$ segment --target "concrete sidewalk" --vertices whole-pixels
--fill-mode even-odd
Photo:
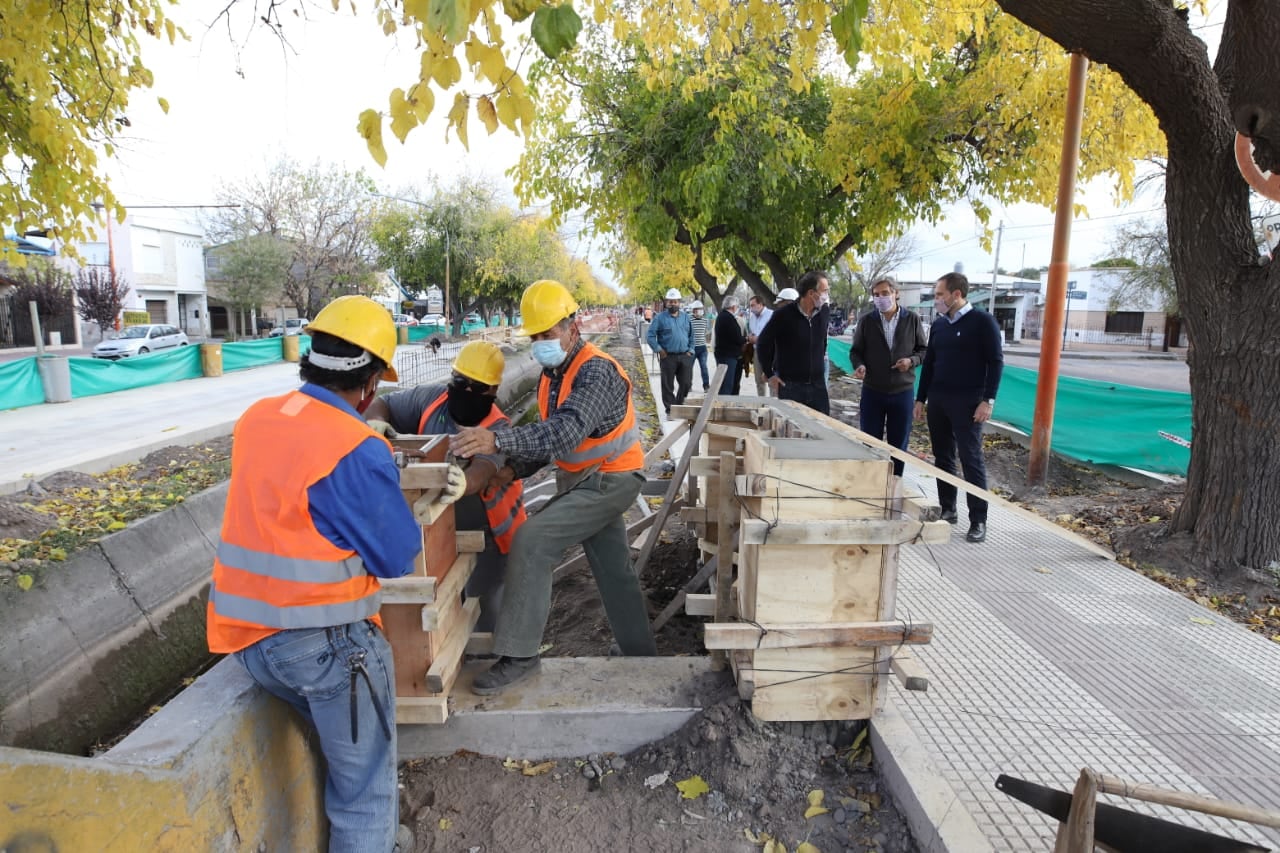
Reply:
[[[923,850],[961,852],[1051,850],[1058,824],[994,788],[1002,772],[1069,793],[1083,767],[1123,778],[1280,811],[1280,643],[1272,642],[1110,560],[1094,555],[1065,534],[994,504],[990,507],[988,540],[979,546],[964,542],[965,518],[946,545],[903,547],[899,572],[898,617],[935,624],[933,643],[912,650],[931,675],[928,693],[907,692],[893,679],[886,713],[872,721],[878,761]],[[1099,801],[1266,846],[1280,845],[1280,831],[1104,795]],[[908,467],[906,484],[934,496],[934,478]],[[656,371],[646,348],[651,385],[658,396]]]

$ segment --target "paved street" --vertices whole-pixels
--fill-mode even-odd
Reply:
[[[1186,363],[1179,359],[1152,359],[1127,358],[1120,354],[1110,353],[1089,358],[1065,357],[1060,360],[1060,375],[1154,389],[1189,393],[1189,371]],[[1009,351],[1004,355],[1007,364],[1037,371],[1039,364],[1039,355]]]

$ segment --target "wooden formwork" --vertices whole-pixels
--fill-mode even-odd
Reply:
[[[701,500],[681,511],[681,518],[696,528],[703,560],[717,559],[716,577],[709,592],[686,597],[686,613],[714,617],[706,627],[705,646],[732,667],[741,692],[761,720],[796,721],[867,718],[884,703],[887,677],[894,672],[911,689],[926,689],[927,679],[903,649],[930,640],[933,626],[896,618],[898,546],[908,542],[945,542],[951,529],[922,498],[904,499],[889,456],[863,443],[857,430],[795,403],[773,399],[716,400],[688,460],[690,477],[700,479]],[[702,411],[697,405],[673,407],[672,416],[693,419]]]
[[[453,505],[441,506],[434,502],[447,482],[447,436],[401,436],[391,442],[407,458],[401,469],[401,488],[421,527],[423,549],[410,576],[382,581],[381,620],[393,653],[396,685],[396,717],[398,723],[444,723],[448,716],[448,697],[461,666],[465,648],[479,616],[479,599],[466,600],[463,590],[484,547],[484,531],[456,531]]]

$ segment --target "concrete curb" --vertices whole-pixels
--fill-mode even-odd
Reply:
[[[627,753],[672,734],[708,704],[726,696],[734,688],[726,673],[712,671],[709,657],[671,658],[545,658],[537,675],[497,696],[483,697],[470,693],[471,678],[488,668],[488,663],[467,663],[451,693],[452,714],[445,725],[399,726],[398,745],[400,760],[449,756],[461,749],[498,758],[513,757],[535,760],[581,756],[596,752]]]
[[[51,569],[26,593],[11,585],[0,592],[0,623],[7,628],[0,636],[0,742],[58,751],[83,752],[105,733],[124,727],[155,696],[162,694],[209,655],[204,640],[204,594],[219,533],[227,486],[226,482],[197,494],[184,503],[137,522],[100,540],[64,565]]]
[[[899,712],[891,704],[870,720],[871,744],[882,776],[923,853],[985,853],[993,850],[991,843],[980,830],[964,804],[932,763],[926,750]]]

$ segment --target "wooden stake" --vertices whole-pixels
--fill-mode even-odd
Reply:
[[[707,582],[716,569],[718,562],[718,557],[711,557],[695,575],[652,622],[651,629],[655,634],[678,612],[684,604],[688,594],[698,589]]]
[[[717,551],[720,556],[716,577],[716,604],[715,613],[717,621],[727,621],[730,617],[730,595],[733,576],[733,565],[732,554],[735,548],[735,531],[734,523],[736,505],[734,487],[736,472],[736,457],[732,451],[722,451],[719,458],[720,462],[717,517]],[[713,669],[725,669],[728,665],[728,659],[723,650],[712,650]]]

